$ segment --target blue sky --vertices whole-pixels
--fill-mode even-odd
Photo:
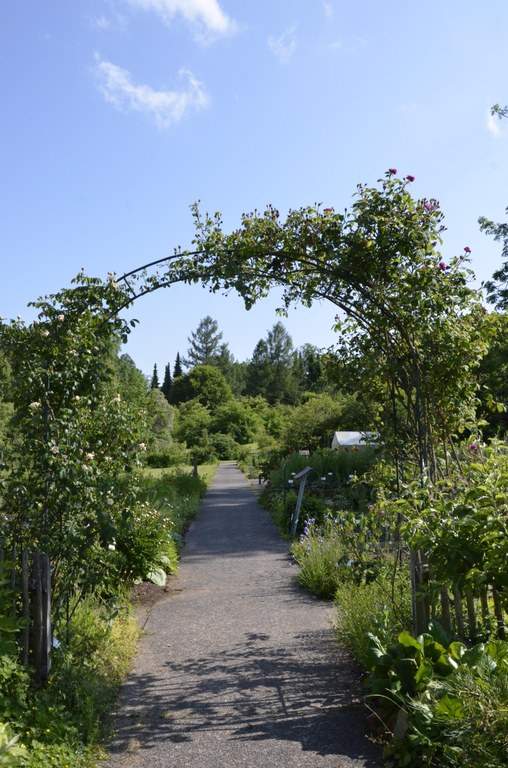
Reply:
[[[415,176],[413,195],[439,198],[448,226],[442,251],[445,258],[469,246],[478,283],[501,265],[500,247],[479,231],[478,216],[503,221],[508,200],[508,122],[489,118],[490,105],[508,103],[507,55],[508,3],[504,0],[428,0],[425,4],[407,0],[242,0],[3,0],[0,33],[0,83],[3,106],[0,128],[0,256],[1,262],[0,315],[30,317],[27,302],[67,285],[82,266],[89,275],[120,274],[141,264],[171,254],[175,245],[190,246],[193,230],[189,206],[199,199],[204,209],[222,212],[227,229],[237,227],[241,213],[272,202],[281,212],[316,201],[339,209],[350,206],[357,183],[374,184],[390,166]],[[235,358],[245,360],[276,321],[276,294],[246,313],[240,298],[212,295],[200,287],[177,286],[140,300],[128,314],[141,321],[125,349],[146,374],[187,352],[187,338],[206,314],[215,318]],[[297,347],[307,342],[326,347],[333,343],[333,307],[324,305],[292,311],[285,323]]]

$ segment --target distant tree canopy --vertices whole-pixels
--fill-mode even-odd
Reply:
[[[485,287],[487,291],[488,300],[501,310],[508,310],[508,223],[495,223],[482,216],[479,220],[481,230],[488,235],[493,236],[494,240],[502,244],[501,256],[505,261],[500,268],[493,273],[492,280],[486,282]],[[505,212],[508,214],[508,207]]]
[[[217,367],[208,365],[197,365],[188,373],[174,380],[170,393],[170,402],[175,405],[191,400],[196,400],[206,407],[213,409],[219,405],[232,399],[232,392],[223,374]]]
[[[493,273],[492,280],[486,282],[485,287],[487,291],[488,300],[501,310],[508,310],[508,223],[495,223],[484,216],[479,218],[480,229],[488,235],[493,236],[494,240],[502,244],[501,257],[505,260],[500,268]],[[498,103],[491,108],[491,115],[497,115],[500,119],[508,116],[508,106],[502,107]],[[508,207],[505,212],[508,216]]]
[[[506,434],[508,426],[508,314],[500,312],[494,312],[488,315],[488,321],[493,330],[492,337],[488,352],[481,362],[479,373],[479,380],[480,384],[479,397],[480,401],[479,416],[489,424],[484,427],[484,434],[489,437]]]
[[[310,344],[305,344],[301,350],[295,350],[291,337],[281,322],[277,322],[264,338],[257,343],[250,359],[240,362],[235,359],[226,343],[222,342],[222,333],[218,331],[218,323],[209,316],[201,320],[196,330],[190,337],[191,344],[188,357],[184,360],[190,370],[203,365],[216,367],[224,376],[234,396],[262,396],[272,403],[297,403],[305,391],[319,392],[330,385],[319,349]],[[166,365],[164,379],[160,388],[168,401],[174,404],[192,398],[178,355],[172,377],[169,365]],[[150,387],[158,386],[158,372],[155,364]]]
[[[251,395],[262,395],[270,403],[293,403],[297,402],[299,394],[297,371],[295,371],[295,353],[292,340],[282,323],[278,321],[268,333],[266,339],[261,339],[256,346],[252,358],[247,367],[246,394]]]

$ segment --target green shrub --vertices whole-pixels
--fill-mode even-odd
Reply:
[[[216,457],[221,460],[230,460],[235,459],[240,446],[230,435],[219,433],[210,435],[209,442]]]
[[[166,468],[187,465],[189,462],[189,451],[184,444],[175,441],[164,452],[152,452],[147,455],[146,460],[147,466],[152,467]]]
[[[173,540],[183,534],[191,521],[197,514],[201,497],[205,493],[207,486],[202,477],[191,472],[178,472],[164,473],[156,477],[144,474],[140,479],[140,497],[156,509],[161,516],[169,521],[171,536]]]
[[[193,465],[212,463],[218,461],[218,454],[210,439],[208,439],[201,444],[193,446],[188,453],[191,461]]]
[[[300,567],[298,578],[299,582],[314,594],[320,597],[332,598],[340,581],[340,564],[346,553],[339,529],[334,519],[327,516],[321,525],[317,524],[314,518],[307,519],[304,530],[298,541],[294,542],[291,549],[294,558]]]
[[[236,459],[239,467],[246,476],[252,478],[257,478],[260,474],[262,475],[259,462],[259,452],[257,442],[245,445],[240,445],[236,455]]]
[[[0,766],[27,766],[31,768],[89,768],[96,763],[98,742],[102,737],[104,720],[113,707],[119,687],[136,649],[139,632],[135,619],[128,611],[105,606],[90,595],[82,601],[73,601],[68,633],[64,627],[55,627],[55,635],[61,639],[53,655],[53,667],[49,681],[45,685],[34,687],[28,673],[16,660],[2,657],[0,664]],[[11,728],[4,723],[10,718]],[[12,735],[18,733],[18,742]]]
[[[361,665],[367,668],[369,656],[369,640],[368,633],[376,634],[382,637],[385,644],[394,641],[400,632],[412,624],[411,586],[410,582],[409,569],[405,567],[394,575],[387,563],[374,581],[354,585],[350,583],[338,583],[335,593],[335,604],[337,609],[336,630],[339,642],[349,649]]]
[[[112,544],[110,546],[117,555],[116,563],[122,583],[131,584],[139,580],[144,580],[150,572],[167,564],[167,558],[171,556],[171,545],[173,526],[171,519],[167,516],[161,515],[160,511],[146,502],[140,502],[130,508],[123,510],[116,522]]]
[[[17,660],[16,655],[5,655],[0,656],[0,722],[10,721],[14,722],[22,716],[28,705],[28,693],[30,682],[30,678],[27,672]]]
[[[352,476],[360,477],[370,469],[379,456],[379,450],[367,447],[355,451],[354,449],[348,450],[334,451],[330,449],[318,449],[309,456],[302,456],[295,451],[285,455],[277,454],[265,457],[264,469],[273,487],[283,487],[285,481],[291,478],[292,473],[297,473],[308,465],[315,471],[309,477],[309,484],[322,485],[321,478],[325,478],[327,491],[332,490],[338,490],[341,486],[349,484]]]
[[[14,735],[8,723],[0,722],[0,766],[7,768],[18,768],[23,765],[26,765],[27,755],[26,748],[18,743],[18,736]]]
[[[290,531],[291,519],[296,509],[297,497],[297,492],[292,490],[285,493],[280,493],[273,494],[269,491],[265,491],[261,497],[261,503],[266,504],[270,511],[272,518],[283,535],[289,535]],[[305,526],[305,522],[308,518],[323,520],[326,513],[326,505],[324,501],[317,497],[304,494],[298,524],[297,533],[301,533]]]
[[[443,683],[439,698],[435,697],[432,706],[435,718],[442,730],[442,740],[447,746],[452,747],[450,765],[466,768],[477,768],[481,766],[488,768],[505,768],[508,762],[508,665],[504,663],[492,663],[492,657],[482,660],[474,670],[467,666],[461,666]]]
[[[384,732],[386,765],[394,767],[419,765],[440,768],[455,766],[501,768],[507,764],[508,750],[508,643],[498,640],[476,645],[469,649],[462,643],[449,641],[440,627],[432,624],[428,632],[416,638],[406,631],[401,632],[396,641],[390,644],[382,643],[375,635],[370,637],[369,675],[367,684],[373,704],[379,712]]]

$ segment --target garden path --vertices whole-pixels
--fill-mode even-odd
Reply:
[[[299,589],[286,546],[240,471],[231,463],[222,463],[202,503],[200,515],[187,534],[179,575],[170,580],[170,594],[151,609],[134,667],[123,688],[116,723],[116,731],[106,764],[110,768],[229,768],[287,766],[293,768],[379,768],[378,750],[365,737],[365,710],[359,702],[358,671],[337,644],[331,625],[331,608]]]

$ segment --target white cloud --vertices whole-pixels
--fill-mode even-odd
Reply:
[[[486,123],[487,129],[495,138],[501,134],[501,129],[499,123],[499,119],[497,115],[491,113],[490,108]]]
[[[92,23],[97,29],[102,30],[106,30],[110,28],[111,27],[111,23],[105,16],[101,16],[99,17],[94,19]]]
[[[207,42],[216,37],[231,34],[237,30],[237,25],[220,7],[218,0],[126,0],[130,5],[142,10],[155,12],[168,26],[175,16],[180,14],[195,28],[197,38],[203,42]]]
[[[163,130],[178,122],[191,110],[206,108],[210,104],[210,100],[202,85],[190,71],[183,69],[179,70],[179,75],[186,80],[186,87],[181,90],[169,91],[156,90],[147,85],[138,85],[133,82],[130,73],[126,70],[102,58],[96,53],[96,72],[99,82],[99,88],[106,101],[120,110],[127,112],[133,111],[148,114],[154,118],[159,129]]]
[[[278,37],[270,36],[267,41],[269,47],[272,52],[282,63],[286,63],[291,59],[295,52],[297,47],[297,42],[295,36],[296,27],[293,25]]]
[[[332,3],[325,0],[323,0],[322,5],[324,14],[327,20],[331,20],[333,18],[334,10]]]

